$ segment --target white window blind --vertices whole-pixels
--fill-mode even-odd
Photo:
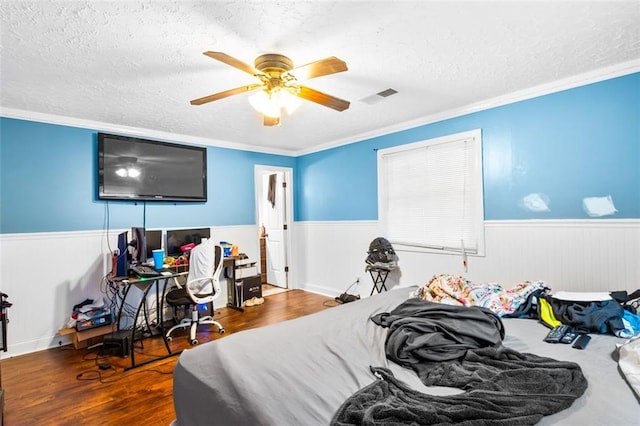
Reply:
[[[378,151],[379,205],[380,219],[388,239],[392,244],[438,250],[484,254],[484,231],[481,130],[472,131],[391,148]]]

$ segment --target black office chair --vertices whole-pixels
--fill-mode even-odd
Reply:
[[[199,314],[198,305],[212,303],[222,295],[219,279],[223,263],[223,252],[221,246],[212,244],[209,240],[204,240],[190,252],[189,262],[189,271],[186,284],[182,286],[176,281],[177,288],[170,291],[166,297],[166,303],[174,308],[174,317],[178,307],[184,307],[191,310],[191,316],[182,318],[180,322],[167,331],[166,336],[168,342],[172,340],[171,334],[177,329],[190,327],[189,339],[192,345],[198,344],[196,333],[198,325],[203,324],[216,325],[222,335],[225,331],[223,326],[213,319],[213,308],[211,314],[200,318]]]

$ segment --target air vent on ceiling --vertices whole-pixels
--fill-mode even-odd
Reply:
[[[388,97],[397,93],[399,93],[397,91],[391,88],[384,90],[373,95],[361,99],[361,101],[367,104],[374,104]]]

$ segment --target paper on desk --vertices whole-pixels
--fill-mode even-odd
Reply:
[[[612,298],[608,292],[576,292],[560,291],[552,294],[552,297],[556,299],[568,301],[581,301],[585,302],[596,301],[602,301],[611,300]]]

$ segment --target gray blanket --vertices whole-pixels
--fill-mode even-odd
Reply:
[[[502,322],[498,316],[488,309],[481,307],[463,307],[425,301],[418,298],[411,298],[402,303],[390,312],[375,315],[370,318],[376,324],[389,329],[386,339],[386,354],[388,358],[400,365],[406,366],[426,361],[440,361],[462,358],[468,349],[478,348],[500,344],[505,334]]]
[[[466,391],[460,394],[443,397],[420,393],[395,378],[388,369],[372,368],[373,372],[381,379],[357,392],[342,405],[332,420],[332,425],[393,424],[430,425],[456,423],[472,425],[509,425],[536,424],[542,417],[566,409],[587,389],[587,381],[576,363],[560,361],[531,354],[517,352],[502,345],[501,338],[504,332],[499,317],[497,324],[486,311],[469,312],[471,308],[442,305],[409,299],[389,314],[380,314],[373,318],[374,322],[389,327],[387,339],[387,356],[391,355],[395,361],[414,369],[424,384],[455,387]],[[432,351],[428,346],[434,339],[424,338],[423,333],[436,333],[441,350]],[[455,329],[460,329],[461,338],[456,335]],[[421,347],[415,342],[423,342],[426,347]],[[463,351],[463,356],[453,356]]]

